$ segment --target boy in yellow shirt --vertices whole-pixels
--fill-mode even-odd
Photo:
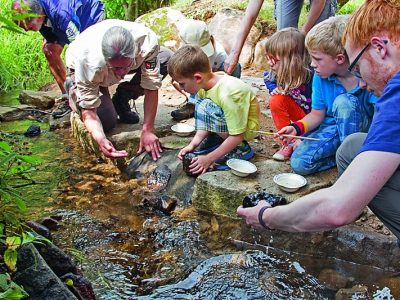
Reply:
[[[196,133],[192,141],[179,152],[178,156],[181,160],[184,155],[195,150],[212,133],[217,134],[221,139],[222,143],[216,148],[210,152],[193,158],[189,170],[192,174],[203,174],[214,163],[220,164],[218,169],[226,169],[225,161],[230,158],[250,159],[255,153],[246,141],[255,137],[254,130],[259,130],[259,117],[260,111],[258,103],[254,94],[249,86],[239,79],[231,76],[212,72],[207,56],[199,47],[187,45],[181,48],[172,56],[168,64],[168,71],[173,80],[177,82],[183,90],[191,94],[198,94],[199,98],[195,108],[195,119]],[[200,151],[197,153],[205,153]]]

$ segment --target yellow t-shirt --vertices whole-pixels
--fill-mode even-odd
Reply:
[[[260,108],[257,100],[249,85],[248,85],[239,79],[228,75],[223,75],[216,84],[215,86],[208,90],[201,89],[198,93],[199,97],[202,99],[208,98],[216,104],[223,110],[230,136],[245,133],[245,140],[252,140],[257,135],[251,130],[258,130],[260,127]]]

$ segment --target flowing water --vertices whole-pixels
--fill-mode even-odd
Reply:
[[[99,299],[333,299],[337,290],[333,280],[318,281],[322,273],[329,271],[344,282],[341,286],[350,287],[361,284],[369,288],[368,298],[372,298],[374,293],[383,291],[384,286],[399,286],[399,275],[369,266],[358,265],[334,259],[322,259],[289,252],[258,244],[259,237],[257,232],[246,227],[243,222],[200,212],[190,207],[178,206],[172,216],[168,216],[142,203],[143,196],[147,191],[147,180],[129,180],[113,165],[97,159],[83,152],[70,136],[68,130],[60,130],[57,134],[46,132],[38,138],[28,140],[36,152],[47,160],[40,175],[44,184],[35,187],[41,197],[41,205],[37,204],[33,218],[45,215],[57,215],[62,217],[60,230],[53,232],[54,242],[71,255],[91,282]],[[21,124],[1,123],[1,129],[22,139],[21,131],[12,131]],[[392,294],[400,293],[392,288]],[[29,196],[34,194],[31,189]]]

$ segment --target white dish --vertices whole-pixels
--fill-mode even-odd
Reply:
[[[295,192],[299,189],[307,184],[307,179],[302,176],[297,174],[291,173],[284,173],[274,176],[273,180],[283,191],[290,192]]]
[[[257,171],[257,167],[255,165],[248,161],[239,159],[229,159],[227,162],[227,166],[231,168],[232,173],[236,175],[241,177],[245,177]]]
[[[171,130],[176,134],[179,136],[188,136],[194,132],[195,131],[195,127],[191,125],[184,123],[178,123],[172,126],[171,125]]]

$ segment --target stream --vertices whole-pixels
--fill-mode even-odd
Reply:
[[[46,160],[37,175],[45,184],[32,187],[26,191],[32,205],[31,219],[56,215],[61,217],[60,228],[52,233],[54,243],[71,256],[83,273],[91,282],[98,299],[334,299],[339,288],[352,288],[360,284],[368,289],[364,294],[361,289],[355,289],[350,298],[339,299],[387,299],[400,294],[393,286],[399,286],[399,275],[372,266],[360,265],[331,258],[325,259],[285,251],[259,243],[260,235],[241,221],[197,211],[193,207],[179,204],[170,216],[144,203],[143,198],[148,192],[147,179],[129,179],[115,166],[83,152],[70,135],[69,129],[62,129],[51,133],[45,125],[40,137],[26,138],[22,134],[33,120],[0,123],[1,132],[11,135],[22,141],[29,141],[34,153]]]

